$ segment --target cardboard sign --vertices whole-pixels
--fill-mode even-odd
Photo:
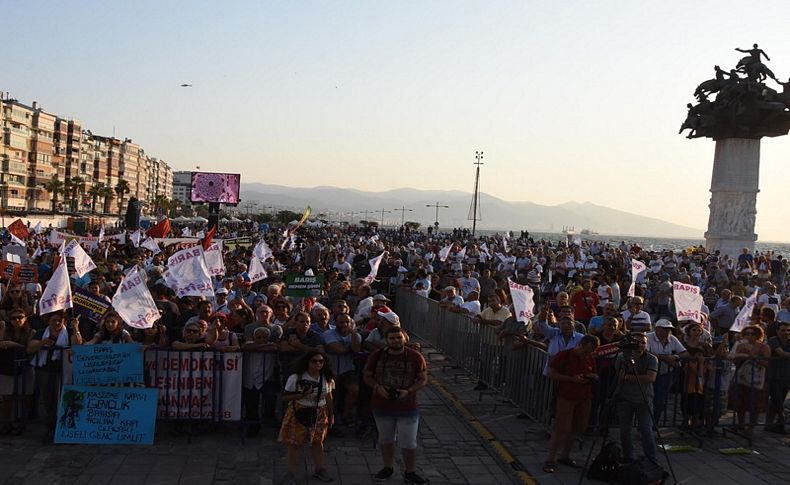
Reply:
[[[100,385],[134,383],[143,383],[143,370],[141,346],[139,343],[123,344],[81,345],[72,347],[72,382],[76,385]]]
[[[135,388],[91,387],[72,385],[64,385],[57,413],[57,421],[54,443],[111,444],[153,444],[155,428],[157,393],[157,389]]]
[[[320,296],[322,291],[324,280],[324,275],[310,276],[306,276],[300,273],[291,273],[286,275],[286,287],[284,292],[285,296],[306,297],[313,297]]]
[[[99,297],[80,287],[75,287],[72,296],[73,307],[75,315],[85,318],[93,322],[98,323],[107,312],[111,305],[108,301]]]

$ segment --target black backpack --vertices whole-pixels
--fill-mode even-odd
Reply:
[[[646,458],[643,458],[624,466],[620,470],[620,474],[619,481],[620,485],[658,485],[663,484],[666,479],[669,475],[660,465]]]
[[[587,478],[593,480],[597,480],[609,482],[616,482],[620,476],[619,472],[622,466],[622,451],[619,445],[614,442],[609,442],[603,446],[602,450],[593,461],[587,473]]]

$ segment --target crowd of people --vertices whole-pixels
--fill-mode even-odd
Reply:
[[[110,309],[97,324],[63,311],[40,314],[38,301],[60,255],[45,232],[17,242],[5,236],[3,252],[24,243],[22,262],[37,266],[38,281],[23,282],[4,273],[0,281],[0,356],[1,434],[20,435],[33,414],[54,425],[63,353],[67,346],[138,342],[146,348],[244,353],[243,407],[248,436],[256,436],[266,424],[280,427],[279,439],[288,447],[288,483],[293,480],[299,448],[309,442],[318,481],[332,481],[323,463],[323,442],[329,436],[362,431],[374,425],[381,443],[384,466],[373,478],[384,481],[393,475],[395,435],[402,452],[408,483],[428,483],[417,473],[415,453],[419,420],[417,392],[428,383],[425,360],[400,326],[395,290],[400,288],[437,301],[445,311],[466,314],[476,323],[493,327],[503,344],[516,350],[534,347],[549,353],[550,363],[543,369],[523,369],[558,381],[555,428],[544,470],[553,472],[557,463],[576,466],[568,452],[576,434],[609,422],[600,403],[616,389],[619,397],[615,411],[621,423],[637,419],[645,456],[654,460],[653,421],[660,422],[671,392],[683,395],[684,426],[713,432],[716,421],[730,407],[748,434],[766,410],[766,431],[785,433],[784,401],[790,385],[790,302],[787,284],[788,263],[780,254],[744,252],[731,257],[693,246],[683,251],[651,251],[636,244],[535,240],[525,231],[515,238],[504,235],[473,237],[467,232],[436,233],[363,227],[274,227],[265,234],[253,225],[219,230],[214,239],[250,237],[251,245],[223,248],[225,274],[213,277],[214,297],[176,297],[164,278],[169,256],[186,245],[184,240],[158,240],[159,253],[112,236],[85,247],[98,267],[82,277],[71,274],[71,284],[110,302],[128,269],[136,267],[143,273],[161,317],[150,329],[132,328]],[[705,297],[700,322],[675,318],[672,281],[698,286]],[[536,310],[532,319],[516,319],[507,279],[534,289]],[[285,274],[322,275],[322,290],[314,297],[289,297]],[[627,338],[637,345],[632,369],[621,354],[596,360],[597,348]],[[257,245],[265,242],[272,254],[262,262],[268,277],[253,282],[248,271]],[[731,330],[747,298],[757,290],[759,296],[746,326]],[[620,428],[625,459],[634,459],[630,425]],[[631,260],[639,260],[648,267],[632,283]]]

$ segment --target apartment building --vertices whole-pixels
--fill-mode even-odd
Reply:
[[[166,162],[147,155],[143,148],[128,138],[122,140],[93,134],[90,130],[85,130],[80,120],[63,118],[43,110],[35,101],[29,106],[0,94],[0,120],[2,128],[0,159],[0,204],[4,209],[22,211],[51,210],[53,201],[49,189],[54,185],[61,187],[57,196],[57,210],[85,212],[92,210],[93,197],[90,193],[92,186],[99,185],[113,189],[113,202],[106,207],[112,214],[119,211],[118,196],[114,190],[120,180],[125,180],[130,191],[121,197],[120,210],[124,211],[130,197],[135,197],[142,201],[144,206],[151,204],[157,195],[172,197],[173,172]],[[63,181],[79,181],[79,186],[68,194],[62,194]],[[96,211],[104,211],[104,197],[97,197]]]

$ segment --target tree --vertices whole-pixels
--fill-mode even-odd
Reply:
[[[85,179],[79,176],[77,176],[70,179],[71,190],[70,194],[71,206],[71,212],[77,212],[79,208],[79,201],[84,193],[85,191],[86,182]]]
[[[98,198],[102,196],[103,189],[106,187],[104,183],[100,182],[96,182],[88,191],[88,193],[91,197],[91,213],[95,214],[96,210],[96,206],[98,201]]]
[[[104,185],[101,190],[100,196],[103,198],[103,213],[110,213],[110,202],[115,198],[115,193],[112,187]]]
[[[63,193],[64,187],[64,183],[54,176],[45,186],[45,188],[50,195],[51,200],[52,204],[52,211],[54,212],[58,211],[56,210],[58,199],[58,194]]]
[[[301,220],[302,214],[295,212],[287,210],[282,210],[277,213],[276,218],[277,221],[283,224],[287,224],[294,220]]]
[[[128,182],[125,180],[119,180],[114,189],[115,193],[117,196],[118,214],[122,214],[123,200],[125,195],[131,192],[131,189]]]
[[[418,230],[421,225],[419,222],[410,221],[406,221],[404,224],[405,227],[411,231],[415,231]]]
[[[153,201],[154,209],[154,213],[158,215],[162,213],[167,213],[170,206],[170,200],[166,196],[162,195],[157,195]]]

